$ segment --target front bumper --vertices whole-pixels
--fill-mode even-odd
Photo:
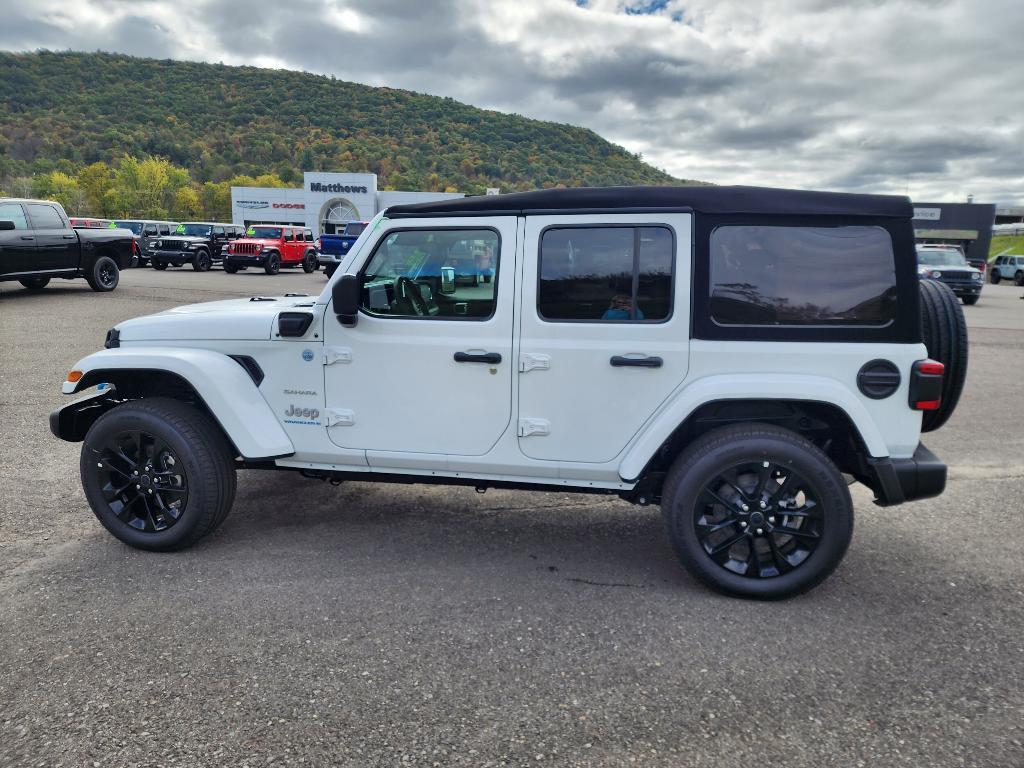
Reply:
[[[263,267],[266,263],[266,254],[225,254],[223,261],[224,265],[241,268],[256,266]]]
[[[941,494],[945,487],[947,475],[947,467],[929,450],[920,442],[911,458],[897,459],[888,458],[868,460],[874,472],[876,482],[872,485],[876,495],[875,503],[881,506],[890,506],[913,500],[933,497]]]
[[[174,266],[179,266],[192,263],[195,255],[195,251],[167,251],[160,250],[151,252],[150,261],[164,263]]]

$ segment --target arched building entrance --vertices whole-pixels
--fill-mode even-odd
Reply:
[[[345,198],[333,198],[323,205],[320,212],[320,232],[331,235],[344,229],[344,224],[350,221],[359,221],[360,217],[358,210],[354,204]]]

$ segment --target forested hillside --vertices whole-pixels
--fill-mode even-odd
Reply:
[[[124,156],[163,158],[188,172],[194,183],[222,182],[238,175],[274,175],[286,183],[296,182],[303,170],[376,172],[381,188],[480,192],[492,185],[506,191],[560,185],[653,184],[680,183],[627,151],[582,128],[478,109],[449,99],[388,88],[371,87],[300,72],[145,59],[110,54],[41,52],[28,54],[0,53],[0,182],[57,171],[71,175],[98,161],[115,168]]]

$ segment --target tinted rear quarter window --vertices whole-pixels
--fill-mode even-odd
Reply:
[[[886,229],[870,226],[816,227],[748,226],[722,226],[712,232],[710,242],[710,291],[712,320],[721,325],[797,326],[847,325],[858,326],[885,326],[894,321],[896,314],[896,280],[892,241]]]

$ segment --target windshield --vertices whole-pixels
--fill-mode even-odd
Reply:
[[[961,266],[968,266],[965,257],[958,251],[953,249],[943,250],[933,249],[924,250],[918,251],[918,263],[933,266],[944,266],[948,267]]]
[[[349,236],[357,236],[361,234],[367,225],[359,221],[359,223],[349,223],[344,230],[344,235]]]
[[[246,237],[261,239],[280,239],[282,230],[280,227],[257,226],[255,227],[249,227],[246,231]]]
[[[134,234],[139,236],[142,232],[143,226],[141,222],[135,221],[116,221],[112,223],[117,226],[116,227],[130,230]]]
[[[209,225],[194,223],[189,223],[185,224],[179,224],[176,228],[174,234],[189,236],[204,237],[209,237],[213,228]]]

